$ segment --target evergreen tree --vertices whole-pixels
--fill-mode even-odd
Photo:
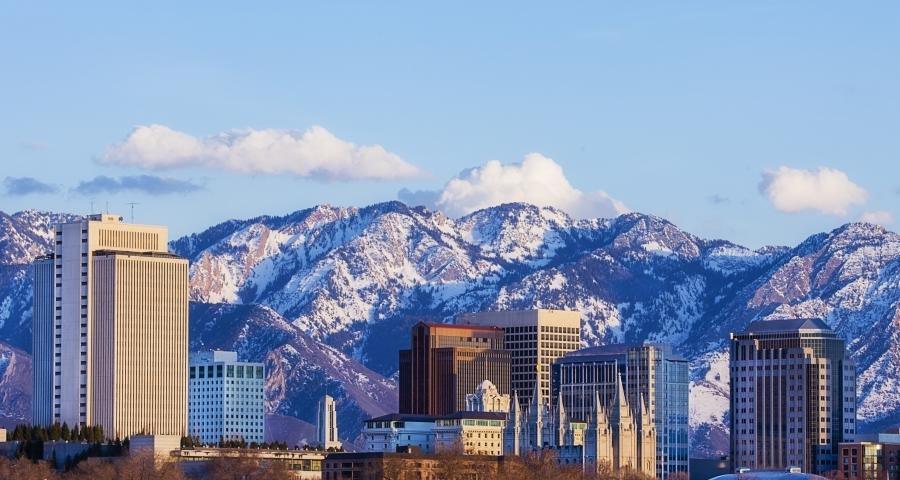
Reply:
[[[66,421],[62,426],[61,433],[61,440],[66,441],[72,440],[71,439],[71,431]]]
[[[50,441],[57,441],[61,439],[62,434],[62,430],[60,425],[58,422],[54,422],[50,428],[47,436]],[[32,439],[37,439],[37,433],[39,429],[36,427],[32,434]]]

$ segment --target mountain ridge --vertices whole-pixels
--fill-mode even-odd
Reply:
[[[880,226],[853,222],[809,237],[795,247],[769,246],[753,250],[723,239],[702,239],[660,217],[632,212],[612,219],[577,220],[556,209],[525,204],[502,204],[455,219],[440,213],[394,201],[357,208],[320,205],[283,215],[226,221],[170,242],[171,250],[191,259],[192,347],[220,345],[263,359],[282,380],[267,386],[267,411],[311,422],[315,390],[299,372],[303,364],[325,375],[335,375],[341,388],[342,431],[355,435],[362,417],[380,412],[364,392],[364,385],[327,367],[333,359],[370,382],[380,405],[396,390],[397,349],[405,346],[410,325],[422,319],[450,322],[461,312],[489,309],[564,308],[582,312],[584,345],[626,341],[669,341],[692,360],[692,422],[696,455],[715,455],[727,428],[727,356],[723,352],[728,332],[740,329],[752,320],[794,315],[819,315],[846,340],[860,367],[860,417],[873,425],[900,421],[900,386],[878,376],[878,371],[900,370],[900,236]],[[0,340],[28,351],[22,329],[30,328],[29,307],[21,301],[30,286],[27,266],[0,262],[0,299],[19,320],[0,325]],[[32,255],[44,236],[27,234],[27,221],[17,220],[15,235],[1,231],[0,258]],[[255,347],[237,334],[246,328],[260,331]],[[32,211],[29,217],[39,231],[49,221]],[[891,334],[874,338],[864,333],[875,326]],[[228,334],[213,334],[217,327]]]

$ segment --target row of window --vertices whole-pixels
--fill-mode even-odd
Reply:
[[[228,378],[249,378],[264,379],[264,374],[263,366],[227,365],[224,371],[224,376]],[[189,366],[189,379],[200,378],[223,378],[223,365],[202,365],[200,366]]]

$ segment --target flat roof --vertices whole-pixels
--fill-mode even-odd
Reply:
[[[431,328],[438,328],[461,329],[471,330],[492,331],[503,331],[503,328],[495,326],[489,325],[467,324],[448,324],[436,322],[429,322],[419,321],[416,325],[422,324]]]
[[[646,347],[655,347],[664,351],[667,360],[678,361],[687,361],[687,359],[672,350],[671,346],[651,343],[620,343],[591,347],[577,350],[567,353],[555,361],[558,363],[575,363],[589,361],[592,359],[603,360],[609,360],[627,355],[629,350]]]
[[[186,258],[169,252],[145,251],[110,250],[95,250],[93,253],[94,256],[114,256],[118,255],[160,258],[179,259],[187,260]]]
[[[506,420],[506,414],[501,412],[488,412],[466,411],[462,411],[451,414],[435,416],[418,414],[405,414],[393,413],[369,419],[365,422],[405,421],[408,422],[433,422],[443,419],[465,419],[488,420]]]
[[[759,334],[762,333],[770,333],[791,332],[801,330],[809,330],[827,332],[832,332],[831,328],[820,318],[794,318],[790,319],[779,319],[759,320],[751,322],[742,334],[751,333]]]

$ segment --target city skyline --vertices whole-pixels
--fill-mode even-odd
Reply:
[[[9,212],[30,208],[77,213],[109,209],[126,213],[134,201],[137,221],[163,224],[167,212],[189,201],[194,213],[169,222],[176,237],[228,219],[282,214],[323,203],[356,207],[393,199],[429,204],[454,216],[497,202],[518,200],[555,205],[577,217],[609,216],[627,210],[657,214],[702,237],[728,239],[752,248],[773,244],[792,245],[812,234],[861,218],[895,228],[900,185],[889,169],[896,164],[900,146],[888,126],[900,123],[891,86],[899,81],[895,4],[884,2],[862,9],[834,2],[764,3],[733,5],[700,2],[689,7],[658,4],[635,6],[580,5],[567,10],[500,5],[424,11],[411,5],[304,5],[270,10],[163,5],[139,13],[114,5],[96,8],[22,4],[13,6],[0,38],[9,75],[0,80],[0,100],[17,115],[1,118],[0,155],[5,165],[0,210]]]

